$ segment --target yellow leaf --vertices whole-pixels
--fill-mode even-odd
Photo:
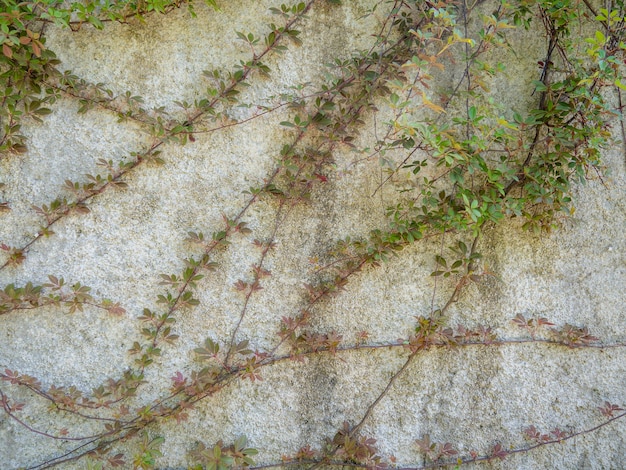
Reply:
[[[498,118],[497,123],[500,125],[513,130],[519,130],[518,126],[514,124],[513,124],[502,118]]]
[[[424,92],[422,92],[422,96],[423,104],[434,111],[438,113],[445,113],[445,109],[440,106],[437,105],[429,100],[426,96]]]

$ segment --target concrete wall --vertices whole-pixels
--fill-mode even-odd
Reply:
[[[221,228],[223,213],[233,217],[249,198],[242,191],[263,181],[273,169],[281,147],[292,137],[278,124],[291,115],[285,108],[246,123],[197,137],[184,147],[174,143],[162,146],[165,165],[144,164],[126,178],[127,190],[110,190],[90,201],[90,214],[69,216],[54,227],[55,235],[33,244],[23,265],[0,270],[0,285],[46,282],[49,273],[91,287],[93,296],[120,302],[127,312],[117,318],[93,307],[71,314],[53,307],[0,315],[0,366],[38,377],[44,385],[75,386],[87,392],[109,377],[117,377],[132,364],[127,351],[140,336],[138,317],[144,308],[155,309],[161,273],[180,273],[193,248],[185,241],[188,230],[210,233]],[[362,434],[376,438],[382,456],[395,456],[400,466],[419,466],[424,462],[414,441],[428,433],[435,442],[451,442],[466,456],[471,449],[486,454],[497,441],[512,447],[524,446],[523,429],[532,424],[544,433],[558,427],[575,433],[603,422],[596,407],[607,401],[625,406],[626,352],[623,348],[575,349],[539,344],[434,349],[418,355],[364,424]],[[608,176],[576,189],[577,211],[561,230],[540,237],[524,232],[514,220],[489,230],[478,246],[485,263],[497,276],[467,288],[450,311],[450,325],[490,325],[504,339],[524,336],[510,321],[517,314],[546,317],[556,324],[586,326],[606,343],[624,341],[626,214],[624,153],[620,144],[604,154]],[[186,468],[188,452],[198,440],[210,445],[222,438],[227,443],[244,434],[260,452],[256,463],[276,462],[307,444],[318,447],[346,421],[356,424],[406,359],[406,351],[395,348],[315,356],[302,363],[287,361],[262,369],[263,382],[237,381],[197,405],[186,422],[149,428],[166,439],[156,468]],[[223,2],[220,14],[198,4],[196,19],[183,10],[97,31],[86,26],[76,33],[49,27],[47,45],[61,58],[62,67],[93,83],[102,82],[116,94],[128,90],[143,97],[147,108],[163,106],[175,113],[174,99],[191,101],[204,93],[203,69],[229,69],[250,53],[233,31],[263,31],[266,23],[278,20],[266,11],[280,1]],[[280,317],[297,315],[306,297],[303,284],[316,278],[309,258],[323,255],[337,238],[363,235],[386,224],[384,211],[398,196],[392,185],[372,196],[384,176],[377,161],[363,161],[346,147],[335,149],[336,170],[312,195],[311,203],[294,208],[276,235],[277,248],[265,262],[272,275],[252,298],[237,338],[266,351],[276,345]],[[140,123],[118,123],[115,114],[100,108],[78,115],[75,99],[60,98],[43,123],[26,125],[29,152],[0,161],[0,181],[6,184],[1,194],[13,210],[0,216],[0,241],[17,247],[31,239],[40,221],[31,209],[58,197],[65,179],[82,180],[85,173],[95,173],[98,158],[120,161],[151,143]],[[343,293],[314,307],[312,325],[319,332],[338,331],[349,344],[365,329],[372,343],[394,341],[411,333],[417,315],[428,315],[433,299],[433,257],[442,242],[438,239],[413,245],[379,268],[369,268],[352,278]],[[231,246],[216,257],[222,269],[199,282],[200,306],[177,314],[178,343],[164,347],[160,365],[149,368],[135,404],[147,404],[167,392],[172,374],[198,367],[192,351],[208,337],[227,342],[239,318],[244,298],[232,288],[234,282],[249,275],[249,267],[259,256],[249,241],[270,235],[277,205],[265,201],[254,206],[245,218],[254,232],[248,237],[235,237]],[[368,47],[386,4],[374,16],[360,18],[375,1],[359,0],[336,8],[318,0],[301,26],[303,45],[269,58],[270,78],[253,77],[241,99],[254,103],[303,82],[321,83],[325,63]],[[626,451],[626,424],[621,420],[587,435],[487,464],[485,468],[622,469]],[[0,467],[10,469],[32,466],[73,447],[33,434],[5,415],[0,416]],[[515,60],[494,90],[508,107],[527,101],[545,43],[540,34],[519,35],[513,45],[527,61]],[[73,432],[88,432],[96,427],[49,413],[44,402],[2,383],[4,392],[28,402],[24,417],[39,429],[53,431],[63,423]],[[446,303],[455,283],[440,280],[434,295],[434,305]],[[373,145],[375,116],[368,114],[358,145]],[[451,67],[447,79],[454,83],[460,72]],[[234,110],[234,118],[247,117],[249,110]],[[85,468],[82,462],[61,468]]]

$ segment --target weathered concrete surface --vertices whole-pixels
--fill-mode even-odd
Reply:
[[[70,315],[52,307],[0,316],[0,366],[36,376],[46,385],[74,386],[88,392],[108,377],[117,377],[131,364],[126,351],[140,335],[138,317],[144,308],[155,308],[161,273],[179,273],[192,249],[184,240],[189,230],[211,233],[221,227],[221,214],[235,215],[248,198],[241,191],[264,181],[289,135],[277,124],[290,114],[284,109],[245,124],[202,136],[184,148],[172,143],[163,148],[164,166],[144,165],[128,178],[129,189],[105,192],[90,204],[91,214],[69,217],[55,227],[55,235],[33,245],[23,266],[0,271],[0,285],[45,282],[50,274],[92,287],[94,296],[119,301],[128,313],[116,318],[91,308]],[[556,427],[576,432],[602,422],[596,407],[605,401],[625,405],[626,355],[622,348],[573,350],[533,344],[428,351],[418,356],[364,423],[363,434],[376,438],[383,457],[395,456],[400,465],[416,466],[423,462],[414,441],[428,433],[434,441],[453,443],[460,451],[488,452],[496,441],[516,447],[524,444],[523,429],[532,424],[544,433]],[[510,320],[517,314],[543,316],[558,324],[588,325],[593,334],[609,342],[625,340],[626,239],[625,173],[622,149],[618,146],[604,156],[610,174],[604,183],[597,178],[577,190],[577,212],[564,228],[549,236],[536,237],[522,231],[515,221],[492,230],[479,242],[485,263],[498,277],[468,288],[451,310],[451,325],[491,325],[503,338],[521,336]],[[187,453],[198,440],[210,445],[220,439],[228,443],[244,433],[259,452],[257,463],[275,462],[305,445],[319,446],[346,421],[357,423],[407,357],[401,351],[379,350],[313,358],[305,363],[283,362],[262,370],[263,382],[238,381],[192,410],[188,421],[151,430],[166,438],[158,468],[186,468]],[[281,2],[225,2],[222,14],[198,6],[195,20],[182,11],[130,25],[110,25],[103,31],[48,31],[49,43],[69,70],[92,82],[102,82],[116,93],[130,92],[143,96],[147,105],[175,110],[174,102],[200,97],[206,85],[200,77],[204,69],[229,69],[249,54],[232,31],[256,31],[274,19],[266,9]],[[277,234],[278,246],[266,262],[273,275],[253,298],[237,337],[260,349],[272,349],[281,316],[297,314],[306,295],[302,285],[315,277],[308,258],[325,253],[335,239],[385,226],[384,210],[397,196],[392,188],[372,196],[382,178],[377,161],[354,162],[360,156],[341,149],[335,155],[338,171],[314,193],[310,204],[294,209]],[[113,114],[99,109],[80,116],[71,100],[60,100],[44,124],[28,126],[29,153],[0,161],[0,181],[7,183],[2,195],[14,210],[0,216],[0,242],[19,246],[36,232],[39,221],[30,208],[58,197],[64,180],[95,172],[97,158],[118,160],[146,146],[148,138],[137,124],[117,123]],[[352,279],[342,294],[315,307],[312,324],[320,332],[338,331],[350,343],[365,329],[373,342],[393,341],[412,332],[416,315],[429,314],[432,304],[443,305],[454,285],[439,281],[433,301],[433,258],[442,240],[432,240],[407,249],[381,268],[367,270]],[[247,238],[239,237],[218,260],[223,269],[199,282],[200,306],[177,316],[178,344],[165,347],[160,366],[150,369],[136,404],[146,404],[164,394],[175,371],[189,371],[194,349],[208,337],[227,343],[241,312],[244,298],[231,287],[259,257]],[[304,44],[268,61],[272,78],[253,80],[243,99],[251,103],[305,81],[320,82],[324,63],[368,47],[377,17],[360,18],[372,1],[363,0],[338,7],[314,7],[301,31]],[[621,468],[626,450],[626,424],[619,421],[596,432],[484,466],[491,468]],[[0,462],[7,470],[32,465],[58,455],[61,448],[1,415],[0,420]],[[26,396],[29,423],[49,432],[66,426],[77,434],[89,432],[90,426],[48,414],[45,404]],[[519,107],[518,93],[530,93],[526,77],[537,70],[534,61],[513,63],[507,81],[495,84],[495,91]],[[275,206],[262,202],[245,217],[259,239],[271,233]],[[517,44],[527,56],[543,45],[540,34],[531,43]],[[360,136],[362,146],[373,144],[371,118]]]

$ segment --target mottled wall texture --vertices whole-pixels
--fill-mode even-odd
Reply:
[[[306,285],[316,285],[338,239],[366,237],[372,230],[390,227],[385,210],[400,201],[407,186],[404,172],[389,177],[388,168],[399,165],[408,153],[402,150],[369,159],[393,115],[385,97],[371,97],[378,110],[364,109],[350,141],[332,145],[305,202],[281,204],[281,198],[263,195],[250,205],[250,188],[261,188],[270,180],[298,129],[279,124],[304,111],[285,105],[281,94],[315,94],[330,78],[325,64],[370,50],[394,2],[344,0],[342,5],[316,0],[296,25],[301,45],[282,37],[286,50],[263,57],[270,74],[251,72],[235,103],[218,103],[223,114],[198,126],[190,141],[159,140],[141,119],[120,120],[114,111],[98,104],[80,114],[80,99],[61,93],[43,122],[24,121],[28,152],[0,159],[0,195],[12,210],[0,213],[0,243],[17,248],[36,238],[45,219],[32,208],[72,195],[64,181],[87,182],[86,174],[105,174],[98,161],[133,162],[156,144],[162,165],[147,157],[123,176],[126,187],[108,188],[85,201],[90,212],[74,210],[53,225],[53,233],[28,245],[25,261],[0,269],[0,287],[49,284],[49,275],[89,287],[93,299],[72,313],[66,304],[16,310],[0,316],[0,368],[38,378],[42,389],[74,387],[89,397],[98,386],[137,366],[128,350],[146,341],[141,332],[144,310],[164,312],[159,296],[169,291],[162,274],[182,276],[187,258],[200,259],[203,247],[188,240],[188,232],[203,233],[207,243],[225,229],[224,216],[246,224],[253,231],[228,229],[228,245],[219,246],[209,255],[217,270],[202,272],[193,294],[198,304],[176,309],[172,332],[178,339],[160,344],[161,354],[145,371],[145,382],[128,401],[129,416],[171,394],[177,377],[189,378],[204,365],[195,352],[209,338],[220,345],[221,361],[234,368],[243,363],[235,353],[224,359],[229,346],[248,339],[251,351],[289,356],[290,348],[280,337],[281,319],[309,312],[308,332],[319,334],[320,348],[327,349],[335,333],[346,351],[308,353],[296,360],[277,360],[254,371],[260,378],[239,373],[203,394],[183,419],[158,420],[145,428],[149,438],[164,437],[154,468],[183,469],[194,463],[189,453],[201,443],[210,448],[221,439],[226,446],[243,435],[256,450],[255,465],[276,464],[308,444],[317,451],[347,423],[360,426],[357,435],[376,439],[377,454],[385,462],[411,468],[429,464],[416,442],[428,434],[433,442],[450,443],[462,458],[491,455],[497,443],[506,451],[534,445],[523,432],[533,424],[541,434],[559,428],[566,436],[606,423],[598,408],[608,402],[626,407],[626,262],[626,175],[619,120],[613,121],[614,145],[603,152],[603,169],[573,189],[576,211],[551,233],[524,230],[516,217],[486,227],[474,248],[481,253],[479,282],[468,281],[455,297],[463,273],[433,278],[437,256],[458,239],[452,233],[434,235],[406,246],[380,265],[369,263],[350,275],[336,294],[311,303]],[[200,3],[193,18],[185,7],[121,24],[108,22],[102,31],[86,25],[76,32],[51,25],[46,28],[47,46],[61,59],[58,68],[119,95],[141,96],[143,110],[162,108],[173,120],[185,115],[179,103],[203,99],[212,83],[203,70],[236,71],[236,65],[251,59],[251,49],[236,33],[267,35],[269,23],[282,24],[283,18],[270,12],[280,1],[219,1],[220,12]],[[617,469],[626,467],[626,419],[619,419],[592,432],[488,462],[467,464],[468,468],[529,469]],[[585,327],[606,347],[578,347],[530,341],[428,348],[416,354],[398,344],[415,334],[416,319],[442,307],[453,297],[445,313],[448,327],[489,325],[499,340],[531,339],[531,335],[511,321],[514,317],[545,318],[557,327]],[[507,64],[488,91],[506,114],[537,102],[533,81],[539,78],[538,62],[546,57],[547,40],[537,17],[530,32],[511,31],[508,48],[497,49],[489,59]],[[33,432],[5,413],[0,414],[0,468],[32,468],[90,442],[53,439]],[[26,404],[13,414],[33,429],[59,437],[66,427],[70,437],[101,433],[107,423],[53,410],[48,401],[27,388],[2,380],[0,389],[10,401]],[[465,44],[446,56],[426,92],[436,109],[437,93],[463,82]],[[457,20],[460,34],[476,37],[483,16],[497,9],[498,1],[475,4],[470,18]],[[143,432],[113,445],[112,455],[124,453],[122,468],[131,468]],[[271,272],[251,294],[255,265]],[[466,112],[461,100],[444,112],[446,119]],[[316,145],[320,133],[300,137],[301,149]],[[59,464],[59,468],[88,468],[84,458]],[[108,416],[106,410],[83,408],[84,415]],[[537,338],[552,338],[546,327]],[[262,250],[269,239],[275,248]]]

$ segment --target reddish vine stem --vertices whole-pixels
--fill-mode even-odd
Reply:
[[[146,125],[151,123],[147,112],[140,112],[128,114],[124,113],[122,109],[115,106],[112,103],[121,99],[122,95],[104,99],[97,99],[89,97],[88,93],[82,94],[73,87],[69,86],[65,87],[49,81],[44,81],[43,84],[71,98],[89,102],[93,106],[97,106],[105,110],[110,111],[118,115],[125,120],[127,119]]]
[[[261,256],[256,266],[259,270],[263,269],[263,265],[267,255],[268,254],[277,233],[280,223],[280,215],[286,204],[286,198],[282,198],[276,213],[274,226],[268,240],[262,250]],[[229,347],[224,362],[224,367],[228,369],[228,365],[234,346],[237,333],[243,321],[247,311],[249,302],[252,295],[255,292],[251,285],[246,294],[243,307],[236,325],[231,335]],[[254,283],[258,282],[259,278],[255,275]],[[289,210],[294,207],[292,205]]]
[[[166,320],[178,307],[178,305],[182,296],[187,290],[189,286],[189,280],[180,287],[176,298],[169,310],[165,318]],[[240,219],[251,204],[255,201],[258,196],[254,195],[234,220],[235,222]],[[165,324],[165,319],[157,326],[155,337],[151,346],[156,347],[159,333]],[[219,245],[219,241],[214,241],[205,252],[207,255],[215,248]],[[266,183],[269,184],[274,178],[278,176],[279,169],[278,168]],[[294,145],[302,138],[304,131],[301,130],[292,146]],[[228,222],[225,231],[227,237],[231,230],[232,229]],[[353,81],[355,77],[351,77],[349,80],[344,81],[343,86],[348,86],[349,82]],[[359,115],[360,109],[354,114],[356,115],[350,120],[354,120]],[[198,268],[194,268],[191,278],[197,273]],[[140,377],[143,373],[144,365],[142,366],[139,372]],[[367,70],[369,66],[364,69]],[[193,116],[192,120],[196,118]]]
[[[477,49],[468,60],[463,73],[452,92],[442,107],[443,111],[447,109],[452,101],[452,98],[458,94],[463,83],[469,75],[469,73],[471,66],[481,54],[487,50],[487,43],[483,38],[479,44]],[[376,188],[372,196],[376,194],[410,159],[413,154],[420,148],[421,142],[405,157]],[[381,150],[378,150],[371,155],[367,157],[368,159],[377,154]],[[502,5],[500,5],[496,11],[496,15],[501,11]],[[437,122],[443,116],[443,112],[437,119]],[[491,25],[489,25],[488,30],[495,28]],[[390,129],[388,129],[387,137],[390,133]]]
[[[534,338],[521,338],[484,341],[471,341],[463,342],[453,345],[441,343],[432,345],[426,349],[442,347],[447,348],[481,346],[487,347],[496,346],[541,343],[549,345],[573,346],[562,341]],[[366,345],[355,344],[350,346],[338,347],[332,350],[328,348],[320,348],[315,351],[303,352],[301,356],[312,356],[324,353],[337,353],[353,351],[399,348],[406,349],[408,341],[400,341],[387,343]],[[220,390],[229,383],[231,383],[242,374],[244,368],[238,367],[229,371],[223,376],[215,381],[213,386],[217,388],[199,395],[188,397],[187,402],[191,404],[198,402]],[[399,376],[406,370],[415,356],[425,349],[421,349],[410,353],[402,368],[394,374],[385,388],[384,393],[380,394],[373,406],[369,407],[364,417],[352,431],[356,433],[364,423],[366,418],[370,416],[376,404],[380,402],[384,396],[390,389]],[[577,349],[596,348],[601,349],[619,347],[626,347],[626,342],[607,344],[583,344],[576,346]],[[294,359],[291,355],[283,355],[269,358],[258,364],[259,368]],[[46,463],[41,466],[30,467],[31,469],[46,468],[79,459],[83,454],[64,460],[57,461],[52,464]],[[157,419],[161,419],[176,412],[181,407],[177,404],[165,414],[154,418],[139,427],[144,427]],[[94,439],[59,457],[61,459],[73,453],[98,440]],[[123,425],[128,429],[135,429],[139,417],[127,422]],[[575,435],[591,432],[615,420],[624,416],[620,415],[602,425],[595,427],[590,430],[581,432]],[[167,396],[163,401],[172,399],[181,394],[182,390]],[[106,446],[126,438],[125,436],[119,436],[108,442]],[[316,465],[329,462],[328,458],[317,462],[307,462]],[[113,433],[100,434],[100,438]],[[557,439],[543,444],[559,442]],[[153,405],[152,410],[157,409],[158,405]],[[262,466],[258,468],[271,468],[273,464],[268,467]],[[530,450],[539,446],[533,446]],[[430,467],[417,467],[421,468],[432,468]]]
[[[109,311],[109,309],[103,305],[91,302],[77,302],[66,300],[67,301],[62,300],[60,301],[51,301],[43,304],[37,305],[27,306],[13,307],[3,312],[0,312],[0,315],[5,315],[15,311],[23,311],[34,310],[57,304],[57,303],[69,305],[84,305],[91,306],[98,309],[102,310]]]
[[[595,426],[568,435],[559,439],[554,439],[537,443],[533,445],[506,450],[503,450],[501,454],[497,455],[486,455],[474,457],[462,457],[449,461],[438,461],[423,465],[417,466],[404,466],[392,467],[398,470],[425,470],[452,467],[457,468],[462,465],[498,460],[502,460],[511,455],[527,453],[541,447],[555,444],[559,444],[580,436],[592,433],[617,421],[626,417],[626,412],[614,416]],[[284,460],[279,463],[273,463],[248,467],[249,470],[260,470],[308,464],[312,464],[311,468],[319,468],[320,465],[329,466],[372,469],[371,465],[346,461],[325,459],[300,459]]]
[[[175,310],[181,295],[182,295],[182,292],[186,290],[188,286],[188,283],[185,283],[179,290],[178,298],[176,300],[171,308],[172,312]],[[163,326],[164,322],[162,322],[158,327],[157,329],[159,329]],[[360,112],[360,109],[354,115],[358,116]],[[215,246],[216,246],[215,243],[211,249]],[[194,273],[195,275],[195,270]]]
[[[167,312],[166,319],[170,317],[177,309],[183,295],[188,289],[190,281],[186,281],[179,291],[174,303]],[[237,223],[258,198],[259,194],[254,194],[248,201],[233,220]],[[288,23],[287,29],[293,25],[295,21],[306,13],[315,0],[311,0],[304,9],[298,16]],[[152,347],[156,347],[159,333],[165,324],[165,319],[157,326],[155,338],[152,343]],[[304,131],[300,130],[291,146],[292,150],[304,136]],[[210,254],[220,243],[221,239],[212,243],[205,251],[206,255]],[[63,407],[60,410],[83,417],[90,417],[77,411]],[[44,392],[30,387],[29,388],[44,397],[56,403],[56,400]],[[265,55],[269,52],[270,48],[278,44],[279,36],[274,43],[255,59],[257,62]],[[271,183],[279,174],[281,168],[277,168],[270,177],[266,181],[266,185]],[[229,236],[234,229],[226,222],[225,233],[225,238]],[[118,403],[124,400],[123,396],[109,403],[109,405]],[[233,89],[240,82],[234,82],[223,94]],[[165,142],[163,141],[152,147],[147,153],[151,153],[160,145]],[[138,372],[139,377],[143,376],[145,365],[142,365]],[[81,407],[94,408],[82,403],[76,403],[77,406]],[[241,81],[245,80],[251,69],[248,69],[244,74]],[[203,114],[199,112],[191,120],[196,120]],[[194,276],[198,271],[199,267],[195,267],[193,271]],[[142,160],[137,160],[137,166]],[[56,222],[58,219],[52,222],[49,226]],[[28,246],[36,241],[34,239]],[[1,270],[7,263],[0,268]]]
[[[349,436],[354,438],[367,420],[371,415],[376,407],[389,392],[398,378],[403,375],[419,352],[425,349],[419,344],[409,355],[401,367],[391,377],[384,388],[373,402],[368,405],[362,418],[350,431]],[[467,284],[464,282],[459,282],[446,304],[438,312],[437,318],[443,318],[445,313],[451,304],[455,302],[461,290]],[[328,453],[327,457],[331,458],[339,451],[340,447],[336,445],[333,450]],[[478,237],[475,237],[469,256],[475,253]],[[320,467],[321,464],[315,464],[308,469],[313,470]],[[467,266],[466,274],[469,275],[471,271],[472,265]]]
[[[110,23],[117,22],[125,25],[129,19],[136,18],[144,18],[145,15],[155,14],[156,10],[138,9],[138,11],[121,15],[119,18],[100,18],[99,21],[103,23]],[[181,8],[182,4],[190,4],[190,0],[180,0],[175,3],[169,5],[164,8],[161,14],[165,15]],[[74,32],[78,31],[82,26],[90,23],[80,20],[73,20],[68,22],[70,29]],[[47,18],[38,17],[35,21],[43,24],[45,26],[56,22]],[[36,4],[36,8],[44,8],[44,5]]]
[[[354,437],[363,425],[366,419],[370,416],[374,409],[387,394],[395,382],[408,368],[414,358],[421,349],[415,349],[408,357],[402,366],[391,378],[383,390],[374,401],[367,408],[362,418],[355,427],[351,429],[350,436]],[[466,280],[473,269],[473,262],[467,265],[466,274],[456,286],[452,294],[444,306],[438,312],[437,318],[442,318],[451,305],[456,302],[461,291],[466,284]],[[532,157],[541,126],[538,126],[536,132],[534,140],[535,143],[530,147],[528,157],[522,166],[526,166]],[[553,34],[550,38],[550,43],[548,47],[548,58],[556,45],[556,39]],[[469,255],[471,257],[475,252],[479,235],[474,237]],[[341,447],[335,446],[333,450],[327,455],[330,457],[334,456]],[[540,106],[545,106],[545,97],[543,92],[540,101]],[[511,190],[514,185],[511,184],[505,188],[505,194]],[[312,470],[319,468],[320,464],[316,464],[308,469]],[[542,81],[547,80],[547,72],[542,78]],[[469,71],[469,64],[465,69]]]
[[[623,164],[626,169],[626,128],[624,122],[624,104],[623,104],[621,91],[619,87],[615,86],[616,94],[618,99],[618,103],[620,114],[620,129],[622,140],[622,145],[621,143],[623,157],[624,159]]]
[[[135,161],[114,173],[111,180],[107,180],[102,186],[79,198],[69,207],[60,214],[50,219],[47,224],[44,231],[41,231],[27,243],[18,249],[23,255],[36,242],[46,235],[46,231],[66,216],[70,214],[74,208],[85,207],[85,203],[123,180],[123,177],[146,161],[170,138],[181,133],[170,131],[168,135],[154,142],[148,149],[137,155]],[[254,55],[251,66],[247,65],[240,77],[236,79],[216,97],[203,109],[197,111],[185,122],[190,126],[201,118],[221,100],[246,80],[256,65],[278,45],[284,36],[285,32],[277,32],[273,43],[269,45],[259,54]],[[288,30],[307,13],[317,0],[309,0],[303,9],[285,24],[284,31]],[[0,266],[0,272],[12,263],[10,258]]]
[[[175,300],[167,313],[165,318],[157,327],[155,338],[152,343],[152,347],[156,347],[159,333],[166,323],[165,320],[171,316],[178,308],[178,306],[183,295],[188,289],[189,285],[189,281],[186,281],[179,289],[179,291]],[[255,202],[259,195],[254,194],[246,205],[232,221],[238,222],[250,206]],[[210,254],[219,244],[219,241],[214,241],[205,252],[206,255]],[[278,168],[266,182],[266,185],[270,184],[279,174],[280,168]],[[299,140],[300,141],[304,134],[304,130],[301,130],[291,146],[292,150]],[[227,222],[225,229],[226,237],[232,232],[232,228]],[[343,87],[347,86],[354,80],[354,76],[342,83]],[[192,274],[191,278],[198,272],[199,268],[195,267]],[[144,367],[143,364],[139,371],[140,377],[143,373]],[[359,112],[357,111],[353,120],[358,116]],[[338,93],[342,87],[337,88]],[[366,70],[370,67],[368,66],[363,70]]]
[[[106,435],[115,433],[117,431],[111,431],[107,433],[100,433],[90,436],[78,437],[62,436],[58,436],[39,430],[17,417],[8,404],[8,399],[4,392],[0,389],[0,402],[6,414],[30,432],[52,439],[66,441],[83,441],[89,439],[100,438]],[[80,414],[80,416],[90,419],[99,419],[92,417],[86,415]],[[114,419],[109,421],[115,421]]]

